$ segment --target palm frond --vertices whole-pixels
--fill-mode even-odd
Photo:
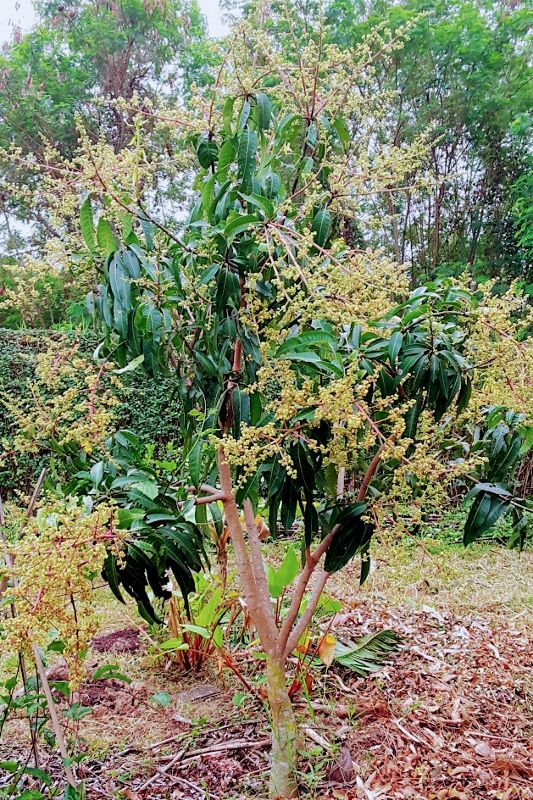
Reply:
[[[337,640],[335,651],[335,661],[345,667],[351,670],[360,676],[365,677],[371,673],[382,668],[388,657],[399,649],[401,642],[400,636],[393,631],[387,629],[344,643]]]

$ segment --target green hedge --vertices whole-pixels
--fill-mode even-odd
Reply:
[[[123,388],[118,395],[122,403],[117,407],[117,429],[128,428],[146,443],[154,443],[159,452],[168,441],[177,441],[179,437],[176,378],[159,377],[155,380],[149,377],[143,369],[122,375]],[[28,385],[33,379],[38,354],[46,351],[54,340],[59,341],[69,337],[74,338],[74,334],[47,330],[20,330],[0,329],[0,395],[7,395],[11,398],[23,398],[28,396]],[[26,493],[30,491],[42,467],[50,464],[49,453],[42,453],[36,456],[17,454],[0,462],[0,485],[2,494],[5,498],[17,490]],[[0,402],[0,440],[9,435],[13,420]],[[83,334],[82,339],[82,350],[89,356],[94,350],[98,341],[90,334]]]

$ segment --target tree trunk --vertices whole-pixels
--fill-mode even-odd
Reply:
[[[297,763],[297,738],[296,723],[293,708],[287,691],[284,658],[269,656],[267,660],[267,688],[271,717],[272,733],[271,768],[269,790],[269,800],[284,800],[297,797],[297,781],[296,777]]]

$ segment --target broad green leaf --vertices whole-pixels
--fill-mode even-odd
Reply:
[[[225,180],[228,172],[229,167],[233,162],[235,158],[235,145],[233,139],[228,138],[221,147],[219,154],[217,165],[217,170],[216,174],[219,181]]]
[[[330,546],[327,552],[324,567],[329,572],[336,572],[346,565],[351,559],[367,545],[373,533],[373,528],[370,524],[363,521],[361,517],[365,512],[368,505],[364,502],[356,502],[344,508],[338,516],[335,525],[336,530]]]
[[[189,472],[191,479],[193,485],[198,488],[200,484],[201,464],[202,440],[200,437],[195,443],[190,451],[188,460],[189,464]]]
[[[218,146],[215,141],[206,137],[202,137],[197,148],[197,156],[200,164],[203,168],[208,169],[212,165],[216,163],[218,156]]]
[[[312,351],[300,351],[292,352],[285,352],[279,357],[285,359],[293,361],[298,361],[313,364],[321,370],[335,374],[339,377],[343,377],[343,371],[338,364],[332,362],[328,362],[322,359],[320,355]]]
[[[173,651],[188,650],[190,646],[184,642],[180,639],[176,638],[173,638],[166,640],[159,645],[160,649],[166,651]]]
[[[131,306],[131,280],[119,259],[114,257],[109,266],[109,280],[113,296],[116,302],[123,311],[129,311]]]
[[[267,218],[273,217],[274,213],[274,206],[272,202],[266,197],[260,195],[254,194],[249,195],[241,194],[242,199],[243,199],[249,204],[261,209],[265,214]]]
[[[290,586],[296,577],[299,571],[299,565],[297,556],[293,547],[289,545],[282,563],[278,569],[271,567],[268,570],[268,580],[270,596],[276,599],[281,596],[284,590]]]
[[[251,229],[256,225],[261,222],[256,214],[248,214],[232,218],[226,225],[224,229],[224,235],[229,241],[239,234]]]
[[[505,500],[501,496],[486,492],[480,492],[473,502],[464,527],[464,544],[467,545],[473,542],[492,527],[497,521],[510,507],[509,501]]]
[[[224,131],[226,135],[231,135],[232,129],[232,125],[233,111],[235,99],[234,97],[228,97],[224,103],[223,110],[223,125]]]
[[[277,197],[280,191],[281,185],[281,180],[279,175],[275,172],[271,172],[264,178],[264,190],[266,194],[269,198],[273,198]]]
[[[327,346],[331,349],[335,346],[337,341],[334,335],[322,330],[313,330],[311,331],[305,331],[295,336],[288,337],[277,350],[276,357],[280,357],[286,352],[297,351],[301,348],[304,349],[314,344],[323,344]]]
[[[314,240],[317,245],[321,247],[324,247],[331,233],[332,226],[331,213],[326,209],[321,209],[314,216],[312,224],[312,229],[314,233]]]
[[[240,282],[238,274],[227,268],[222,268],[217,275],[217,286],[216,303],[217,311],[228,305],[238,308],[240,304]]]
[[[98,245],[106,256],[117,250],[118,244],[114,235],[110,224],[103,216],[98,220],[96,236]]]
[[[121,672],[121,668],[116,664],[104,664],[93,671],[92,676],[92,680],[109,680],[111,679],[120,681],[128,684],[132,683],[132,679]]]
[[[242,108],[239,116],[238,123],[238,130],[240,131],[244,130],[248,122],[250,116],[251,110],[251,104],[248,100],[244,100]]]
[[[338,136],[344,146],[347,147],[350,143],[351,137],[345,122],[342,117],[338,117],[334,120],[333,125]]]

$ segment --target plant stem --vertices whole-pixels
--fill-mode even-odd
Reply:
[[[51,722],[56,738],[59,749],[63,760],[65,773],[68,782],[73,788],[77,788],[77,783],[71,768],[68,762],[69,758],[63,732],[46,673],[37,645],[33,645],[33,650],[37,671],[42,684],[48,707]]]
[[[269,800],[284,800],[297,797],[297,783],[296,779],[297,761],[297,733],[295,716],[286,686],[285,665],[285,659],[269,656],[267,660],[267,684],[268,698],[271,715],[272,736],[271,767],[269,789]]]

